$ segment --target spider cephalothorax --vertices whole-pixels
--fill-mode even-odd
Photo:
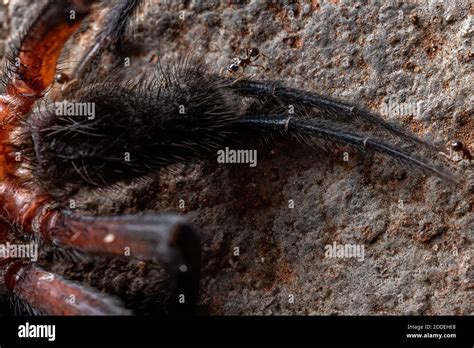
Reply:
[[[158,260],[166,264],[170,277],[170,295],[167,299],[168,312],[193,311],[197,302],[201,251],[197,229],[179,215],[131,215],[111,217],[83,217],[62,208],[53,192],[83,184],[92,188],[108,186],[123,180],[138,178],[174,164],[213,157],[224,147],[279,138],[294,140],[319,149],[346,147],[362,152],[378,153],[449,181],[457,181],[449,172],[425,160],[422,154],[436,148],[374,114],[355,106],[309,92],[285,87],[273,81],[251,81],[241,77],[237,79],[218,75],[210,71],[200,59],[186,59],[167,69],[157,65],[147,76],[131,77],[115,68],[105,80],[97,80],[94,70],[104,51],[115,44],[123,32],[129,18],[140,4],[140,0],[125,0],[113,3],[103,21],[104,29],[97,35],[71,75],[58,75],[57,80],[65,85],[60,95],[53,99],[43,98],[54,79],[58,57],[64,44],[92,9],[94,0],[69,0],[60,2],[48,2],[20,39],[12,54],[3,81],[3,94],[0,98],[0,118],[2,125],[0,136],[0,203],[3,207],[1,214],[7,222],[0,235],[1,240],[11,240],[13,226],[19,227],[24,238],[36,237],[59,248],[70,248],[102,256],[121,256],[127,247],[132,257]],[[56,314],[125,314],[129,312],[116,301],[83,286],[53,275],[34,264],[4,257],[0,262],[0,288],[29,303],[43,313]],[[258,56],[257,50],[248,54],[248,62]],[[71,293],[75,295],[76,302],[63,301]],[[74,19],[69,16],[72,10],[75,14]]]

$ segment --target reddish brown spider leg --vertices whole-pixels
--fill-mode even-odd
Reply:
[[[134,215],[111,217],[86,217],[51,208],[51,197],[34,195],[31,191],[3,182],[0,186],[0,204],[10,215],[15,217],[25,233],[37,234],[50,244],[77,249],[89,253],[101,255],[114,255],[136,257],[151,259],[156,258],[167,265],[176,293],[183,294],[188,294],[186,304],[196,301],[198,287],[201,252],[199,235],[195,229],[186,222],[184,218],[177,215]]]
[[[72,214],[70,212],[51,209],[51,199],[47,196],[37,196],[27,189],[18,187],[3,181],[0,185],[0,205],[12,216],[16,217],[16,222],[22,226],[23,233],[40,234],[45,241],[58,246],[74,248],[85,252],[102,255],[117,255],[148,258],[156,258],[167,265],[170,276],[173,294],[172,305],[176,305],[175,312],[191,312],[197,301],[201,252],[200,242],[198,234],[192,226],[186,223],[185,219],[177,215],[135,215],[112,217],[84,217]],[[70,283],[62,280],[58,280],[63,286],[60,291],[68,291]],[[33,280],[39,273],[35,271],[32,276]],[[27,297],[28,294],[23,294],[23,298]]]
[[[43,238],[53,244],[84,251],[88,253],[118,255],[146,258],[156,258],[167,266],[170,277],[173,294],[176,298],[171,300],[174,310],[187,312],[192,310],[196,304],[199,285],[201,253],[201,245],[199,236],[195,228],[186,222],[184,217],[177,215],[129,215],[113,217],[87,217],[75,215],[65,211],[52,211],[43,215],[40,227]]]
[[[15,61],[18,65],[13,66],[10,80],[6,82],[5,94],[0,97],[0,204],[3,208],[1,215],[20,226],[25,233],[39,233],[48,241],[68,247],[76,247],[83,250],[103,254],[114,254],[118,252],[122,255],[126,252],[125,247],[129,247],[131,255],[149,257],[158,256],[170,265],[171,274],[179,273],[175,278],[177,289],[191,289],[188,304],[196,298],[199,273],[195,268],[199,266],[200,245],[194,241],[196,236],[191,228],[185,224],[160,221],[159,217],[152,223],[149,218],[129,217],[127,221],[111,218],[95,219],[82,218],[46,209],[54,202],[50,197],[18,185],[17,180],[22,170],[15,158],[15,147],[12,143],[11,137],[19,127],[21,118],[30,112],[34,103],[52,83],[57,59],[66,40],[78,27],[81,20],[87,15],[94,0],[67,0],[60,2],[49,2],[40,15],[31,25],[23,39]],[[18,266],[18,270],[8,268],[11,275],[21,271],[25,277],[31,273],[30,284],[39,279],[42,271]],[[77,232],[85,233],[94,243],[89,242],[86,238],[77,238]],[[69,283],[62,286],[62,280],[59,289],[68,288]],[[22,296],[34,301],[31,294]],[[74,13],[74,20],[69,16]]]
[[[44,314],[53,315],[130,315],[130,311],[122,307],[119,300],[65,279],[52,273],[48,272],[33,264],[20,261],[4,260],[4,263],[8,262],[9,264],[0,265],[5,271],[4,277],[6,288],[19,298],[25,301]]]
[[[54,315],[126,315],[131,313],[122,307],[118,300],[96,291],[75,283],[43,270],[35,265],[7,257],[0,259],[0,293],[6,290],[28,303],[45,314]],[[4,221],[0,221],[0,243],[7,241],[8,237],[11,233],[11,226]]]
[[[21,43],[11,62],[9,79],[5,83],[4,95],[0,95],[0,180],[11,178],[16,178],[16,172],[19,163],[14,158],[15,147],[12,143],[11,137],[18,128],[22,119],[29,114],[34,103],[38,100],[53,81],[58,57],[66,41],[78,28],[81,22],[88,14],[92,4],[98,0],[64,0],[59,2],[55,1],[48,2],[43,9],[40,16],[31,24],[26,33],[22,38]]]
[[[28,107],[30,103],[35,101],[53,81],[57,60],[66,41],[78,28],[81,22],[89,13],[92,4],[98,0],[63,0],[59,2],[51,1],[46,5],[41,14],[28,29],[26,34],[22,39],[20,47],[15,58],[11,79],[5,89],[8,96],[19,97],[25,103],[24,107]]]
[[[184,266],[191,270],[199,255],[200,251],[199,236],[183,217],[176,215],[126,215],[110,217],[91,217],[81,216],[65,211],[52,211],[42,222],[41,230],[44,239],[52,244],[71,247],[95,254],[121,255],[151,259],[157,257],[164,263],[175,263],[177,268]]]

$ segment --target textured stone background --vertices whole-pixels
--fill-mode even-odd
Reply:
[[[473,283],[472,256],[474,179],[472,161],[447,158],[443,160],[467,180],[459,187],[449,186],[438,179],[397,168],[394,163],[378,157],[351,156],[350,162],[343,162],[339,156],[321,155],[302,149],[296,145],[261,149],[257,168],[204,162],[180,174],[162,174],[147,185],[133,184],[97,197],[81,191],[76,197],[84,211],[92,213],[119,213],[146,210],[178,210],[178,200],[185,199],[185,213],[194,212],[194,222],[204,230],[205,255],[201,299],[203,311],[212,314],[330,314],[348,315],[371,314],[473,314]],[[398,103],[423,101],[422,117],[396,117],[420,137],[444,143],[458,139],[474,151],[473,90],[473,66],[474,6],[467,1],[370,2],[313,0],[291,4],[286,2],[147,1],[138,18],[134,21],[121,53],[132,58],[132,72],[152,68],[153,56],[164,62],[191,54],[203,55],[213,70],[224,73],[233,56],[244,56],[246,48],[256,46],[269,57],[260,61],[271,70],[248,68],[245,74],[260,79],[278,79],[289,85],[351,101],[381,113],[384,102],[390,99]],[[336,243],[364,244],[365,260],[324,258],[324,245]],[[17,27],[26,8],[24,0],[11,0],[9,7],[0,7],[2,37]],[[233,247],[240,247],[240,257],[232,257]],[[289,199],[296,201],[293,209],[288,208]],[[131,269],[128,280],[138,276]],[[287,301],[294,294],[294,304]]]

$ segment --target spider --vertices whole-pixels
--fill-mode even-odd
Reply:
[[[141,0],[125,0],[108,4],[102,27],[70,75],[64,75],[56,69],[59,56],[67,40],[79,29],[81,22],[94,11],[97,0],[49,1],[21,36],[10,57],[3,78],[3,93],[0,97],[0,199],[1,205],[0,242],[20,242],[34,238],[59,249],[76,250],[90,255],[122,257],[127,249],[134,258],[160,261],[165,265],[170,278],[165,311],[170,314],[194,313],[198,299],[201,253],[199,229],[178,214],[145,214],[110,216],[82,216],[60,205],[62,194],[82,185],[95,189],[138,178],[179,163],[212,159],[221,148],[287,139],[324,151],[342,147],[365,153],[381,154],[450,182],[458,181],[450,172],[424,158],[424,153],[439,151],[437,147],[418,138],[403,129],[360,107],[302,90],[286,87],[275,81],[260,81],[220,76],[209,70],[201,60],[190,58],[169,67],[158,66],[146,77],[130,77],[116,68],[103,80],[97,81],[96,67],[103,53],[114,46],[123,34],[129,20],[140,4]],[[4,257],[0,262],[0,292],[10,294],[29,304],[40,313],[52,315],[120,315],[133,314],[118,299],[50,272],[35,263],[12,257]],[[63,84],[59,96],[47,94],[55,80]],[[93,117],[86,117],[78,106],[93,106]],[[58,105],[70,105],[68,112],[58,113]],[[75,300],[68,301],[72,294]]]

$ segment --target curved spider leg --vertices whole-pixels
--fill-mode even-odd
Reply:
[[[341,125],[339,129],[334,126],[334,122],[328,122],[327,120],[290,118],[286,115],[272,115],[270,116],[248,116],[236,122],[238,125],[249,131],[265,132],[272,133],[276,135],[289,136],[304,140],[308,143],[318,143],[322,145],[326,143],[334,143],[354,148],[360,152],[369,151],[383,154],[391,157],[404,164],[415,167],[425,172],[439,177],[449,182],[458,183],[458,179],[447,171],[430,164],[403,149],[399,148],[375,138],[353,132]]]
[[[19,162],[15,160],[15,147],[12,139],[21,126],[23,120],[30,112],[35,102],[42,97],[43,92],[52,83],[57,59],[65,42],[78,27],[82,19],[86,17],[94,0],[69,0],[61,2],[48,2],[30,25],[19,41],[19,45],[12,54],[6,69],[6,76],[2,79],[3,93],[0,98],[0,201],[2,208],[1,214],[12,223],[28,223],[31,212],[50,198],[18,185],[17,180],[18,176]],[[0,270],[4,272],[9,263],[5,259]],[[20,210],[8,209],[12,207],[20,208]]]
[[[130,19],[144,0],[123,0],[118,2],[117,2],[110,7],[101,22],[102,28],[84,54],[71,76],[72,80],[82,80],[88,75],[94,71],[99,60],[103,53],[108,49],[115,46],[122,36]]]
[[[0,268],[4,270],[3,279],[6,289],[15,296],[31,305],[35,310],[39,310],[42,314],[53,315],[131,315],[130,311],[124,308],[119,300],[113,297],[99,292],[95,290],[65,279],[53,273],[46,271],[40,267],[33,264],[8,259],[0,262]]]
[[[15,133],[19,128],[24,117],[30,113],[35,102],[41,98],[46,88],[50,86],[53,80],[56,63],[63,45],[72,34],[79,27],[81,20],[87,16],[94,0],[68,0],[60,3],[51,1],[47,3],[22,37],[19,45],[9,59],[9,63],[6,68],[8,76],[2,81],[4,86],[4,94],[0,96],[0,179],[15,179],[15,173],[18,167],[18,163],[15,159],[15,147],[12,143]],[[73,19],[70,14],[74,14]]]
[[[356,106],[332,98],[301,90],[282,86],[277,83],[268,81],[259,81],[241,80],[239,81],[230,81],[228,87],[240,94],[246,96],[259,98],[266,97],[275,98],[288,103],[300,104],[317,108],[323,114],[331,118],[337,118],[352,123],[355,121],[372,127],[376,130],[381,130],[390,135],[395,136],[433,151],[439,151],[438,147],[428,142],[422,140],[410,133],[404,130],[398,125],[386,121],[376,114],[368,111]]]
[[[89,13],[92,4],[98,0],[66,0],[60,2],[50,1],[43,7],[40,13],[21,37],[19,45],[11,55],[7,69],[7,79],[3,82],[5,93],[0,100],[0,122],[9,124],[13,114],[18,117],[29,113],[35,101],[40,98],[53,81],[57,60],[66,41],[78,28],[82,21]],[[13,122],[13,127],[18,123]]]

